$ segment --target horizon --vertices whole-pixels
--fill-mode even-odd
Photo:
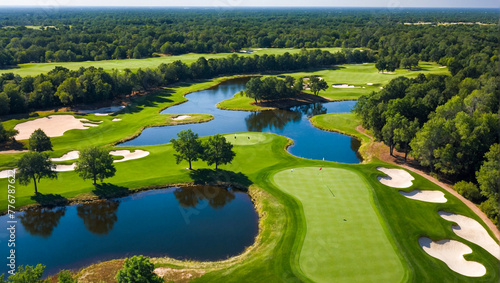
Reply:
[[[307,6],[302,0],[212,0],[208,1],[202,0],[145,0],[141,1],[131,0],[19,0],[11,3],[0,3],[0,8],[25,8],[54,7],[65,8],[69,7],[78,8],[96,7],[101,8],[106,7],[115,8],[119,7],[126,8],[136,8],[140,7],[145,8],[217,8],[385,8],[390,9],[413,8],[439,8],[437,9],[450,8],[491,9],[500,9],[500,1],[484,0],[471,1],[465,0],[423,0],[419,1],[399,0],[352,0],[346,5],[344,1],[332,0],[311,0],[307,2]]]

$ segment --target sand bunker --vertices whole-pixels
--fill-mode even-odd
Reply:
[[[10,170],[6,170],[0,171],[0,179],[4,178],[8,178],[10,176],[15,176],[15,172],[13,171],[16,169],[8,169]]]
[[[179,120],[182,120],[190,117],[192,116],[186,115],[182,115],[178,116],[174,118],[171,119],[173,120],[177,120],[175,121]]]
[[[425,191],[418,190],[414,190],[410,192],[408,192],[400,191],[401,194],[408,198],[416,200],[434,203],[445,203],[448,201],[445,197],[443,192],[434,190],[423,190]]]
[[[439,66],[441,67],[437,67],[440,68],[446,68],[446,66]]]
[[[74,129],[87,129],[90,127],[96,127],[99,125],[88,123],[84,123],[88,119],[78,119],[73,116],[69,115],[54,115],[46,117],[37,119],[18,124],[13,128],[20,132],[14,137],[18,140],[28,139],[33,132],[37,129],[41,129],[45,132],[47,136],[52,137],[62,136],[66,131]]]
[[[373,85],[373,83],[367,83],[367,85]]]
[[[59,172],[74,171],[74,170],[76,166],[76,164],[74,163],[70,165],[56,165],[56,169],[55,167],[54,171]]]
[[[111,120],[113,121],[120,121],[123,119],[115,118],[113,119]]]
[[[71,151],[58,158],[50,158],[51,161],[56,161],[56,162],[60,161],[64,161],[71,160],[79,158],[79,151]]]
[[[431,256],[443,261],[450,269],[465,276],[474,277],[480,277],[486,274],[486,268],[480,263],[473,261],[467,261],[462,255],[472,253],[472,249],[463,243],[453,240],[447,239],[435,242],[428,238],[423,237],[419,239],[419,243],[423,250]]]
[[[149,155],[149,153],[148,151],[140,150],[136,150],[132,153],[131,154],[130,150],[117,150],[115,151],[111,151],[110,154],[116,156],[122,156],[125,158],[118,160],[113,161],[116,162],[121,162],[129,160],[137,159],[145,157]]]
[[[463,238],[482,247],[483,248],[495,257],[500,260],[500,247],[481,224],[475,220],[471,218],[465,216],[447,212],[443,211],[438,211],[439,215],[443,218],[449,221],[457,223],[457,225],[452,226],[452,229],[458,236]]]
[[[342,85],[332,85],[333,88],[357,88],[356,86],[352,85],[344,84],[340,84]]]
[[[407,171],[400,169],[391,169],[383,167],[377,167],[377,171],[378,170],[388,175],[384,177],[380,176],[378,178],[379,181],[383,184],[387,186],[398,188],[407,188],[411,186],[412,186],[412,180],[414,180],[414,176],[413,178]]]
[[[105,116],[118,111],[126,107],[124,106],[113,106],[109,107],[106,107],[93,110],[80,110],[77,112],[81,112],[90,114],[94,114],[97,116]]]

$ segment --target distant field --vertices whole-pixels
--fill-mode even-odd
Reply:
[[[374,63],[364,64],[349,64],[336,66],[335,71],[328,69],[312,72],[298,72],[286,74],[296,78],[317,75],[326,80],[328,84],[328,89],[319,93],[322,96],[337,100],[356,100],[359,96],[368,94],[374,91],[380,91],[380,88],[396,77],[403,76],[413,78],[420,74],[444,74],[449,75],[448,69],[440,67],[438,64],[430,62],[421,62],[419,64],[419,68],[414,70],[398,69],[394,72],[388,73],[381,73],[377,71]],[[331,86],[334,85],[340,85],[345,84],[354,86],[354,88],[335,88]]]
[[[227,57],[233,54],[237,54],[239,56],[249,56],[266,54],[271,55],[279,55],[288,52],[292,54],[300,52],[301,49],[283,48],[272,48],[258,49],[251,49],[253,53],[228,53],[206,54],[192,53],[174,56],[165,56],[142,59],[130,59],[114,60],[96,61],[74,62],[39,63],[32,63],[20,64],[18,68],[0,70],[0,74],[11,72],[23,76],[31,75],[31,76],[49,72],[57,66],[62,66],[71,70],[76,70],[82,67],[87,68],[93,66],[97,68],[102,68],[107,71],[114,69],[122,70],[127,68],[134,71],[140,68],[156,67],[162,63],[170,63],[174,61],[179,60],[187,64],[190,64],[194,62],[200,57],[204,57],[207,59],[214,58],[214,59]],[[322,50],[326,50],[333,53],[340,51],[342,48],[321,48]]]

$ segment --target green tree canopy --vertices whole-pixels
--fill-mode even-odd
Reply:
[[[35,194],[38,194],[37,187],[37,182],[40,182],[40,178],[48,178],[52,179],[57,178],[57,174],[54,170],[56,166],[50,161],[47,153],[42,153],[34,151],[24,154],[19,160],[17,164],[18,168],[18,178],[21,185],[28,185],[32,179],[35,187]]]
[[[139,256],[134,256],[130,258],[126,259],[122,269],[117,272],[116,279],[118,283],[157,283],[164,282],[164,280],[154,273],[154,264],[149,261],[151,260],[141,255]]]
[[[215,169],[218,169],[218,165],[230,163],[234,158],[235,154],[232,149],[233,145],[226,140],[222,135],[218,134],[217,135],[209,137],[207,141],[204,145],[205,149],[204,154],[204,159],[209,166],[215,163]]]
[[[18,131],[14,129],[10,130],[7,130],[4,128],[2,123],[0,123],[0,143],[2,143],[10,140],[14,138],[15,135],[17,135]]]
[[[76,162],[75,172],[84,180],[89,179],[93,179],[93,185],[95,186],[98,178],[102,182],[106,178],[114,176],[116,172],[116,170],[113,164],[113,158],[106,149],[101,148],[94,146],[81,150],[79,159]]]
[[[48,137],[42,129],[37,129],[30,135],[29,142],[29,149],[32,151],[42,152],[45,151],[50,151],[52,150],[52,146],[50,138]]]
[[[173,154],[176,158],[176,163],[179,164],[183,160],[188,161],[189,165],[189,169],[192,170],[191,162],[196,161],[200,158],[203,152],[203,148],[201,143],[198,138],[198,134],[192,132],[190,128],[189,130],[182,131],[177,134],[178,139],[171,139],[170,142],[172,143],[173,147],[177,154]]]
[[[323,79],[315,75],[314,75],[310,77],[310,88],[312,92],[316,95],[318,95],[321,90],[326,90],[328,87],[328,83]]]
[[[27,265],[23,267],[22,265],[18,265],[18,271],[14,274],[9,276],[7,281],[4,278],[4,273],[0,277],[0,282],[11,283],[34,283],[45,282],[41,279],[45,268],[45,265],[39,264],[34,268],[31,266]]]

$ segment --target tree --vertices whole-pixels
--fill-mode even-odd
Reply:
[[[196,161],[200,158],[203,152],[203,148],[201,143],[198,138],[198,134],[192,132],[190,128],[189,130],[182,131],[177,134],[178,139],[171,139],[170,142],[172,143],[174,150],[179,154],[173,154],[176,158],[176,163],[179,164],[182,160],[186,160],[189,164],[189,170],[193,170],[192,169],[191,161]]]
[[[77,280],[73,278],[73,277],[70,271],[68,270],[64,270],[59,272],[57,277],[58,279],[58,283],[77,283]]]
[[[0,123],[0,143],[6,142],[12,139],[14,139],[14,136],[18,134],[18,131],[14,129],[8,130],[7,130],[4,128],[2,123]]]
[[[69,105],[70,104],[79,98],[82,94],[82,89],[79,83],[77,78],[71,77],[70,77],[60,84],[56,91],[54,95],[58,97],[61,102],[65,105]]]
[[[233,145],[226,140],[222,135],[218,134],[210,137],[204,145],[205,150],[204,151],[204,155],[203,160],[205,160],[209,166],[215,163],[215,169],[218,170],[218,165],[230,163],[234,158],[235,154],[232,149]]]
[[[5,115],[9,114],[10,110],[10,99],[6,93],[0,92],[0,115]]]
[[[34,151],[25,154],[20,158],[17,164],[18,168],[19,176],[19,182],[23,185],[28,185],[32,179],[35,187],[35,194],[38,194],[37,187],[37,182],[40,182],[40,178],[48,178],[53,179],[57,178],[57,174],[54,170],[56,166],[50,161],[47,153],[42,153]]]
[[[263,95],[263,85],[262,80],[258,77],[254,77],[249,80],[246,84],[246,88],[245,93],[247,97],[253,98],[256,102],[261,99],[262,99]]]
[[[47,151],[53,151],[52,146],[50,138],[48,137],[42,129],[37,129],[30,135],[29,142],[29,149],[32,151],[40,152]]]
[[[116,172],[116,170],[113,164],[113,159],[108,150],[94,146],[88,148],[81,151],[79,159],[76,162],[75,172],[84,180],[89,179],[93,179],[93,185],[96,186],[97,178],[102,182],[106,178],[114,176]]]
[[[154,264],[149,261],[151,260],[141,255],[139,256],[134,256],[130,258],[126,259],[122,269],[118,271],[117,275],[115,277],[118,283],[159,283],[165,281],[154,273]]]
[[[419,123],[417,118],[413,121],[412,122],[408,121],[405,117],[403,117],[399,128],[394,129],[394,142],[402,145],[405,155],[405,161],[407,160],[407,156],[410,148],[409,149],[409,144],[411,141],[415,136],[419,129]]]
[[[311,76],[310,79],[310,87],[312,92],[316,95],[318,95],[320,90],[325,90],[328,88],[328,84],[327,83],[324,79],[320,78],[317,76]]]
[[[498,199],[500,195],[500,153],[499,144],[497,143],[491,146],[489,151],[485,155],[485,160],[480,169],[476,174],[477,181],[480,184],[481,194],[485,196],[485,197]]]
[[[45,266],[41,264],[39,264],[34,268],[31,266],[27,265],[24,267],[21,265],[18,266],[18,270],[15,274],[11,275],[8,277],[8,281],[4,281],[3,278],[3,273],[0,277],[0,282],[21,283],[34,283],[43,282],[45,281],[41,279],[45,268]]]
[[[456,190],[459,194],[472,201],[475,202],[480,201],[481,197],[480,191],[477,186],[473,183],[472,182],[460,181],[461,182],[457,182],[454,186],[455,192]]]

